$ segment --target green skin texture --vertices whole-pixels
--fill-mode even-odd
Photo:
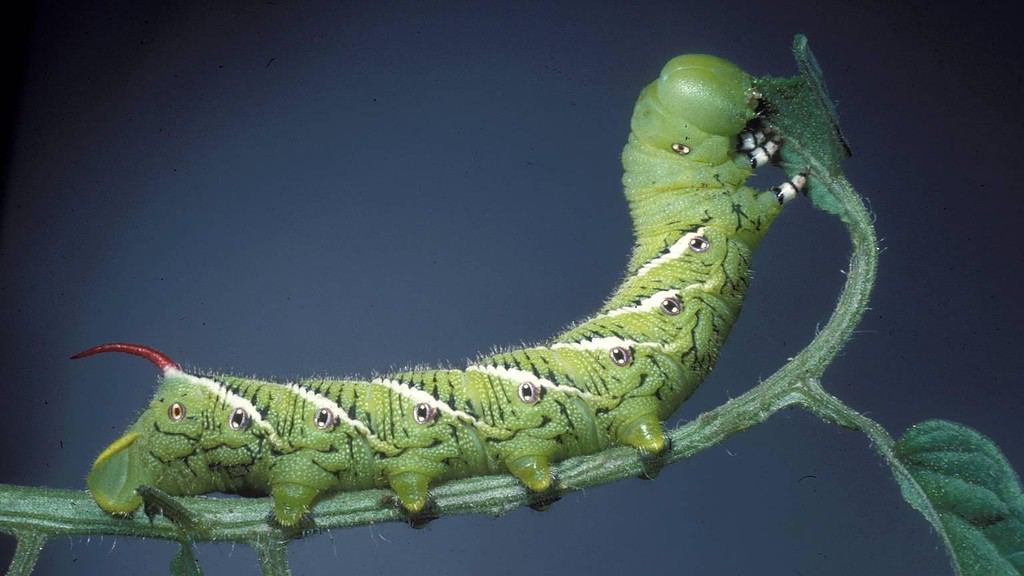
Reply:
[[[153,399],[137,421],[98,457],[86,482],[98,504],[112,514],[130,514],[142,504],[135,488],[148,484],[175,496],[219,492],[273,496],[275,518],[283,525],[295,525],[327,492],[389,486],[408,513],[420,513],[428,502],[428,486],[453,478],[509,471],[535,492],[551,488],[550,463],[614,445],[628,445],[650,455],[666,448],[661,424],[692,393],[714,365],[718,352],[738,314],[748,284],[750,255],[781,208],[773,194],[742,186],[752,172],[746,155],[736,151],[738,134],[755,115],[750,77],[729,62],[707,55],[684,55],[669,61],[658,79],[643,90],[633,113],[630,138],[623,152],[624,184],[637,241],[624,280],[600,311],[542,345],[498,353],[476,360],[465,370],[415,370],[372,381],[314,379],[286,384],[222,375],[194,376],[176,369],[165,370]],[[239,408],[251,418],[236,428],[228,422]],[[326,427],[315,422],[326,405],[334,418]],[[672,314],[662,307],[666,296],[675,296],[679,308]],[[696,251],[687,244],[697,234],[708,243]],[[179,420],[171,417],[174,402],[185,408]],[[629,353],[615,362],[612,349],[617,346]],[[673,144],[687,146],[686,155],[673,150]]]

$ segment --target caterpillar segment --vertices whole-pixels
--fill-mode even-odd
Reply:
[[[531,490],[542,492],[551,488],[550,463],[574,454],[591,453],[608,444],[598,434],[593,419],[592,409],[577,389],[546,378],[542,374],[553,375],[538,368],[531,369],[530,351],[523,350],[491,357],[469,367],[466,372],[466,390],[482,421],[492,428],[507,431],[505,437],[488,437],[487,441],[506,470],[516,476]]]
[[[275,517],[282,525],[293,525],[308,512],[317,498],[341,485],[353,489],[368,488],[378,485],[376,463],[380,455],[395,455],[401,449],[363,424],[368,419],[359,398],[367,393],[365,383],[341,381],[310,381],[283,384],[250,380],[238,383],[241,389],[258,390],[254,398],[257,409],[266,413],[267,420],[288,440],[283,446],[272,446],[264,456],[269,462],[270,474],[264,492],[273,496]],[[224,380],[230,383],[234,378],[224,375]]]
[[[282,440],[262,415],[251,409],[251,403],[222,384],[208,378],[196,377],[173,367],[164,370],[155,396],[136,422],[98,456],[87,479],[87,486],[100,507],[113,514],[128,514],[143,503],[134,490],[141,485],[154,486],[171,494],[188,495],[218,491],[233,493],[263,493],[269,474],[269,461],[264,457],[272,447],[283,448]]]
[[[371,381],[371,413],[377,430],[401,448],[401,453],[381,460],[378,464],[387,484],[395,491],[402,506],[409,512],[415,514],[421,512],[428,503],[428,489],[431,484],[451,478],[486,473],[492,469],[491,458],[479,437],[479,430],[490,431],[502,434],[501,430],[489,430],[486,425],[477,426],[477,419],[458,401],[455,406],[447,404],[409,380],[398,377],[386,377]],[[449,382],[451,394],[463,394],[462,387]]]
[[[98,505],[112,514],[129,514],[142,504],[136,488],[145,484],[177,495],[223,492],[272,495],[274,516],[281,525],[296,525],[321,496],[336,491],[389,486],[404,509],[414,517],[428,510],[430,487],[449,479],[508,471],[541,497],[557,497],[551,464],[574,455],[592,453],[612,445],[628,445],[645,455],[661,454],[668,443],[661,425],[695,390],[714,365],[719,351],[738,315],[747,289],[751,255],[784,204],[805,188],[806,175],[799,175],[768,192],[744,186],[753,169],[770,162],[782,142],[761,127],[756,112],[760,100],[749,76],[730,63],[712,56],[688,55],[671,59],[655,81],[642,90],[631,120],[631,132],[622,154],[625,194],[634,225],[635,245],[623,281],[597,312],[542,344],[479,357],[463,370],[408,370],[367,381],[322,379],[280,383],[222,375],[190,375],[163,354],[144,346],[116,343],[87,350],[75,357],[119,351],[147,358],[163,372],[153,400],[134,424],[98,456],[86,481]]]

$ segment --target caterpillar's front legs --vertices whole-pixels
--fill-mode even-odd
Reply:
[[[738,136],[738,143],[737,150],[745,152],[749,152],[765,143],[767,139],[763,130],[759,127],[748,125]]]
[[[801,192],[803,192],[806,185],[806,174],[802,173],[798,173],[789,180],[770,189],[775,195],[780,204],[785,204],[792,200]]]
[[[760,122],[755,120],[738,135],[738,150],[747,154],[752,168],[758,168],[774,161],[782,144],[781,138],[775,133],[760,126]],[[780,204],[784,204],[794,199],[799,193],[803,191],[806,184],[806,173],[799,173],[786,182],[771,188]]]
[[[744,152],[748,155],[751,167],[759,168],[774,160],[781,144],[781,138],[773,132],[767,131],[757,125],[749,127],[739,134],[738,147],[739,151]]]

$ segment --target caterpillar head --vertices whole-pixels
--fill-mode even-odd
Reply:
[[[161,369],[162,377],[153,398],[148,406],[125,432],[100,453],[87,477],[87,486],[98,505],[110,514],[130,514],[143,503],[136,489],[143,485],[152,486],[174,495],[193,494],[234,488],[230,477],[210,470],[227,471],[232,463],[237,466],[256,464],[246,461],[246,448],[258,442],[260,434],[254,433],[254,422],[259,422],[259,416],[249,403],[232,394],[217,382],[185,373],[170,359],[156,350],[140,345],[115,343],[94,347],[72,357],[79,358],[105,352],[122,352],[144,357]]]
[[[698,161],[718,163],[730,154],[734,146],[733,139],[754,116],[757,102],[753,91],[751,77],[733,64],[716,56],[692,54],[675,57],[664,66],[658,79],[643,90],[635,108],[631,123],[633,133],[643,142],[660,149],[670,150]]]

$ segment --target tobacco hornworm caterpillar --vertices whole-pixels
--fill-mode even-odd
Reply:
[[[688,55],[674,58],[639,96],[623,156],[625,189],[637,240],[625,280],[598,312],[543,344],[478,358],[463,370],[414,370],[368,381],[319,379],[280,383],[216,374],[191,374],[151,347],[120,343],[106,344],[78,353],[75,358],[115,351],[146,357],[163,372],[154,398],[135,423],[97,457],[86,483],[99,506],[112,514],[129,514],[143,503],[135,489],[145,484],[175,495],[221,492],[272,495],[276,519],[283,525],[295,525],[319,497],[332,491],[389,486],[408,513],[419,513],[428,502],[428,487],[443,480],[507,470],[535,492],[551,487],[550,463],[619,443],[653,455],[666,448],[661,423],[693,392],[713,366],[719,349],[738,314],[748,283],[750,255],[783,205],[804,186],[800,176],[768,193],[743,186],[753,169],[770,160],[780,143],[754,129],[758,96],[748,75],[730,63],[712,56]]]

